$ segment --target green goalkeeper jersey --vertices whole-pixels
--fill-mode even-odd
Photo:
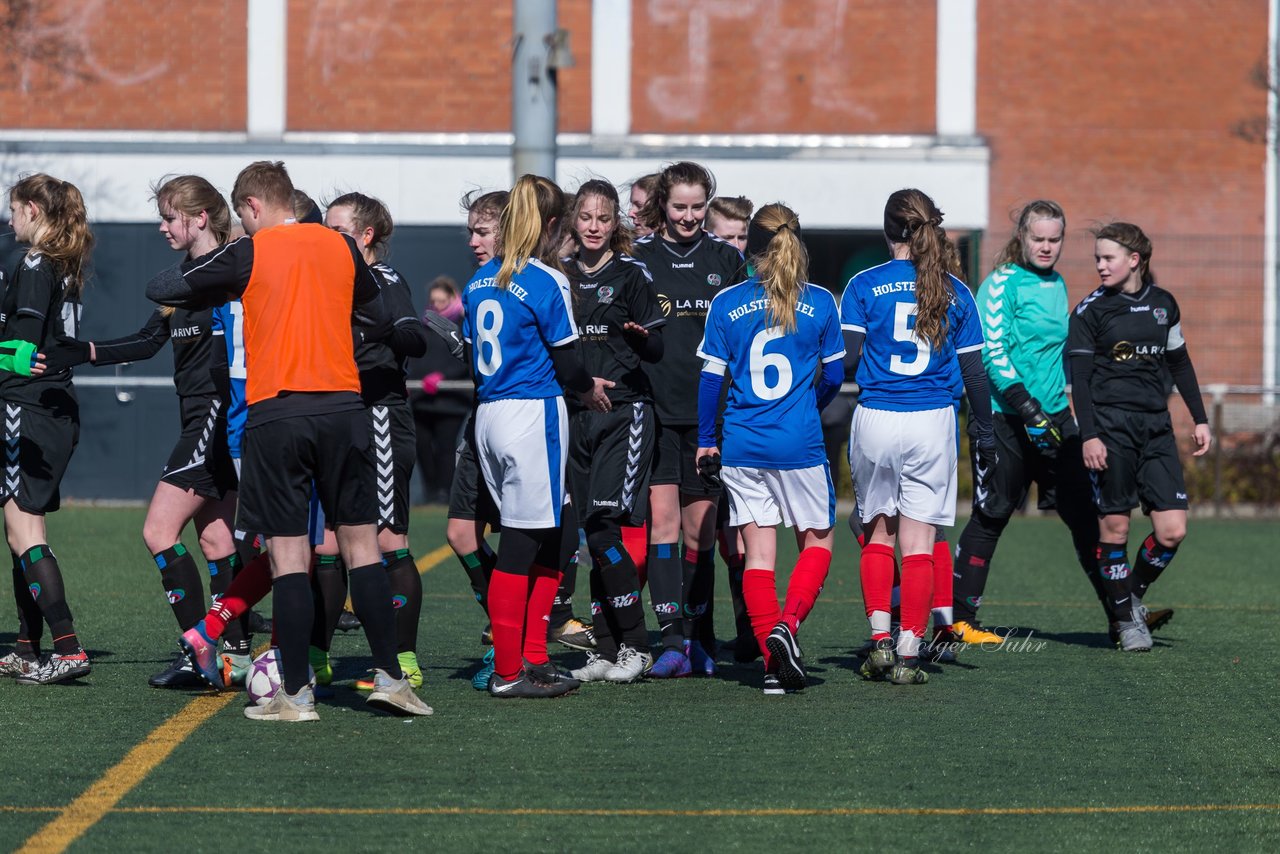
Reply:
[[[983,359],[992,387],[992,406],[996,411],[1008,413],[1017,412],[1005,399],[1004,391],[1020,382],[1030,395],[1039,400],[1045,412],[1056,413],[1069,407],[1065,391],[1064,354],[1068,329],[1069,307],[1065,283],[1058,273],[1039,274],[1013,263],[997,267],[982,283],[976,296],[986,342]]]

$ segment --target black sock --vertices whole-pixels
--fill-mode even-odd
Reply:
[[[1114,544],[1099,542],[1096,548],[1096,558],[1101,582],[1107,593],[1108,612],[1112,620],[1127,622],[1131,620],[1132,606],[1130,588],[1131,569],[1127,559],[1127,547],[1125,543]]]
[[[616,633],[617,642],[642,650],[647,648],[648,641],[637,570],[633,561],[623,545],[619,530],[615,528],[589,534],[589,540],[594,564],[600,575],[602,609],[607,616],[609,629]]]
[[[211,607],[216,604],[225,593],[236,575],[243,568],[238,554],[234,552],[226,557],[209,561]],[[247,628],[248,617],[247,612],[240,617],[227,623],[221,637],[225,650],[230,653],[244,655],[251,651],[249,635]]]
[[[1140,599],[1144,597],[1149,587],[1169,565],[1177,553],[1177,546],[1167,546],[1160,543],[1153,533],[1145,539],[1139,551],[1133,569],[1132,583],[1133,594]]]
[[[382,553],[394,608],[398,652],[416,653],[423,594],[422,578],[408,548]]]
[[[43,619],[40,609],[32,595],[18,556],[11,553],[12,563],[13,588],[18,610],[19,629],[15,644],[17,654],[22,658],[29,661],[38,661],[41,653],[40,641],[43,633]]]
[[[261,553],[260,540],[254,535],[237,531],[234,540],[236,552],[241,566],[246,566]]]
[[[563,626],[566,622],[574,617],[573,608],[573,595],[576,589],[576,583],[578,568],[578,554],[575,550],[565,562],[560,583],[558,587],[549,617],[548,626],[553,629]]]
[[[333,636],[347,599],[347,573],[339,555],[316,555],[313,564],[310,583],[313,599],[313,618],[310,630],[310,645],[327,652],[330,648]]]
[[[487,614],[487,604],[486,600],[490,577],[496,564],[496,553],[489,547],[487,543],[482,541],[477,551],[463,555],[459,555],[459,559],[467,576],[476,600]]]
[[[312,595],[307,576],[302,573],[293,573],[275,578],[272,585],[273,605],[273,622],[276,642],[279,652],[281,675],[284,690],[291,695],[296,694],[309,683],[309,668],[308,645],[312,629],[313,615]]]
[[[55,653],[63,655],[73,654],[81,648],[74,629],[73,617],[67,603],[62,575],[55,556],[47,544],[40,544],[24,552],[19,559],[30,594],[37,605],[45,622],[49,625]]]
[[[649,545],[647,562],[651,604],[660,628],[663,646],[669,649],[683,650],[683,562],[676,543],[664,544],[653,544]]]
[[[756,643],[743,596],[742,588],[743,584],[743,574],[745,570],[745,555],[734,554],[728,556],[726,560],[730,595],[733,609],[736,634],[736,638],[741,639],[743,643]]]
[[[395,616],[391,603],[391,592],[386,571],[380,562],[350,569],[349,583],[353,609],[361,623],[371,650],[374,666],[384,670],[395,680],[404,677],[397,659]]]
[[[609,662],[616,662],[617,654],[622,635],[611,608],[607,604],[607,596],[599,563],[595,563],[589,574],[589,583],[591,594],[591,608],[593,631],[596,643],[595,653]]]
[[[694,573],[692,577],[690,586],[685,593],[686,598],[685,613],[691,624],[691,630],[688,636],[700,642],[708,652],[714,652],[715,640],[714,617],[715,552],[711,549],[695,553]]]
[[[977,612],[981,604],[990,569],[990,565],[1000,537],[1009,520],[995,518],[975,509],[959,538],[953,565],[953,621],[975,623]]]
[[[204,615],[205,605],[201,575],[194,560],[182,544],[178,543],[171,547],[153,555],[156,566],[160,569],[162,582],[167,598],[181,631],[185,632],[195,626]]]

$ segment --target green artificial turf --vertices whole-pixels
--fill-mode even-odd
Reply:
[[[591,686],[558,701],[502,702],[470,688],[484,620],[453,557],[427,571],[420,645],[432,718],[401,720],[369,712],[349,684],[369,666],[362,635],[339,635],[335,642],[336,692],[319,704],[320,723],[298,726],[255,724],[242,718],[238,698],[200,726],[73,845],[72,850],[217,850],[247,844],[258,850],[350,849],[487,850],[871,850],[894,846],[948,850],[1275,849],[1280,846],[1280,745],[1275,728],[1274,630],[1280,598],[1273,562],[1276,523],[1195,520],[1174,565],[1148,595],[1148,605],[1178,609],[1149,655],[1121,654],[1107,647],[1102,612],[1073,557],[1065,529],[1054,519],[1027,518],[1010,524],[995,561],[981,618],[990,627],[1016,628],[1010,649],[964,651],[959,664],[932,668],[929,685],[905,687],[861,681],[853,653],[866,636],[854,544],[841,529],[831,577],[800,637],[812,678],[808,691],[784,697],[761,696],[759,666],[723,662],[717,678]],[[175,626],[140,537],[141,510],[69,508],[50,518],[50,539],[63,565],[78,626],[96,667],[82,685],[37,687],[0,683],[0,721],[8,735],[0,807],[0,846],[14,849],[56,815],[31,808],[64,808],[198,693],[150,690],[145,679],[173,658]],[[443,543],[441,513],[417,510],[411,535],[419,557]],[[732,621],[722,574],[717,597],[719,635],[730,636]],[[559,664],[578,667],[584,655],[552,648]],[[0,625],[0,647],[12,640],[12,623]],[[587,613],[583,573],[577,613]],[[1253,809],[1203,810],[1209,804]],[[1135,520],[1134,543],[1146,530]]]

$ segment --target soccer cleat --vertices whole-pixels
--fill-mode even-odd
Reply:
[[[221,656],[221,670],[223,681],[225,686],[244,685],[251,662],[251,655],[223,652]]]
[[[203,686],[204,682],[185,653],[179,653],[175,660],[164,670],[152,676],[148,681],[151,687],[160,688],[190,688]]]
[[[478,672],[472,677],[472,685],[474,689],[481,691],[487,690],[490,680],[495,672],[494,657],[494,651],[491,647],[486,653],[482,660],[482,666]]]
[[[15,652],[11,652],[0,658],[0,677],[18,677],[33,674],[39,669],[40,664],[39,660],[32,660],[21,657]]]
[[[629,683],[640,679],[653,665],[653,660],[650,654],[623,644],[620,647],[615,665],[604,674],[604,679],[609,682],[620,683]],[[681,654],[687,665],[687,659]]]
[[[761,657],[762,654],[757,641],[754,635],[742,635],[723,645],[724,649],[732,651],[734,661],[738,663],[749,663]]]
[[[307,684],[294,695],[289,695],[281,685],[269,702],[261,706],[251,704],[245,707],[243,711],[245,717],[251,720],[282,722],[303,722],[320,720],[315,708],[314,696],[311,686]]]
[[[327,686],[332,683],[333,675],[329,652],[314,646],[310,646],[308,652],[309,663],[315,675],[316,684],[320,686]]]
[[[802,653],[789,626],[781,622],[774,627],[766,641],[766,646],[777,669],[777,678],[784,689],[795,691],[803,689],[807,683],[807,677],[803,665]]]
[[[398,716],[425,716],[433,714],[433,709],[415,694],[409,678],[394,679],[383,669],[374,669],[374,688],[367,699],[366,704]]]
[[[216,642],[209,639],[203,629],[203,620],[195,626],[182,634],[178,641],[197,674],[213,687],[220,690],[226,686],[222,680],[221,663],[218,656]]]
[[[716,667],[714,658],[698,640],[689,641],[688,652],[692,674],[702,676],[714,676],[716,672]]]
[[[947,629],[935,629],[932,639],[928,644],[922,643],[919,651],[920,659],[937,663],[956,663],[961,643],[954,633]]]
[[[336,629],[343,632],[348,632],[362,628],[361,620],[350,611],[344,609],[337,620]]]
[[[559,627],[549,630],[548,640],[557,642],[564,646],[582,651],[591,651],[596,647],[592,626],[573,616]]]
[[[899,662],[893,666],[888,675],[888,682],[899,685],[908,685],[925,684],[928,680],[928,674],[917,665],[912,665],[905,662]]]
[[[878,679],[884,677],[894,666],[897,662],[895,646],[892,637],[886,637],[875,641],[873,648],[859,669],[859,674],[866,680]]]
[[[1138,608],[1134,608],[1130,615],[1131,619],[1127,621],[1121,621],[1115,624],[1115,628],[1118,634],[1119,649],[1126,652],[1148,652],[1152,649],[1153,643],[1150,632]]]
[[[501,698],[549,698],[561,696],[572,690],[567,683],[562,682],[550,684],[538,681],[525,671],[521,671],[514,679],[507,680],[494,673],[488,684],[488,691],[491,696]]]
[[[86,652],[82,648],[71,654],[62,654],[54,653],[34,672],[16,677],[17,684],[51,684],[80,678],[91,673],[91,665]]]
[[[397,659],[402,669],[403,677],[409,681],[411,687],[415,689],[421,688],[423,684],[423,675],[415,653],[397,653]],[[363,678],[356,680],[354,687],[358,692],[372,692],[375,688],[376,671],[372,670]]]
[[[670,678],[680,678],[692,675],[692,669],[689,657],[682,650],[665,649],[653,664],[648,674],[650,677],[659,679]],[[619,658],[619,666],[621,666],[621,652]]]
[[[1006,638],[988,630],[976,622],[958,621],[953,622],[952,631],[958,641],[968,644],[1002,644]]]
[[[1154,631],[1166,625],[1173,618],[1174,610],[1170,608],[1151,610],[1144,605],[1138,605],[1137,610],[1140,612],[1149,631]]]
[[[592,652],[587,652],[587,663],[581,668],[573,670],[569,673],[573,678],[581,682],[592,682],[605,681],[608,672],[615,667],[615,663]]]
[[[270,617],[265,617],[255,610],[250,610],[248,616],[248,630],[250,634],[257,635],[270,635],[273,631],[273,621]]]
[[[766,673],[764,677],[763,686],[763,694],[767,696],[774,695],[783,695],[788,692],[783,687],[777,675],[773,673]]]
[[[553,663],[549,661],[545,664],[537,665],[525,660],[524,664],[525,672],[535,680],[547,684],[554,684],[567,683],[571,685],[571,689],[578,689],[581,681],[571,674],[561,670]]]
[[[480,641],[482,645],[492,646],[493,642],[492,625],[488,622],[481,632]]]

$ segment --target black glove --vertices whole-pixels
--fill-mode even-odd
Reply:
[[[1028,393],[1021,383],[1012,386],[1004,392],[1005,399],[1013,405],[1024,422],[1024,428],[1032,445],[1043,454],[1051,457],[1055,455],[1062,444],[1063,438],[1061,431],[1043,410],[1039,401]]]
[[[697,470],[704,483],[708,486],[717,489],[723,488],[720,474],[722,466],[720,453],[702,455],[697,461]]]
[[[45,348],[45,357],[46,371],[52,373],[72,368],[90,362],[90,343],[73,338],[62,336],[58,336],[53,345]]]
[[[968,428],[974,475],[974,503],[979,509],[983,509],[992,483],[994,479],[995,469],[999,461],[994,434],[990,430],[979,432],[975,422],[970,420]]]
[[[451,356],[461,362],[464,357],[463,339],[457,325],[433,311],[426,311],[423,317],[424,324],[433,332],[442,338],[447,345]]]

